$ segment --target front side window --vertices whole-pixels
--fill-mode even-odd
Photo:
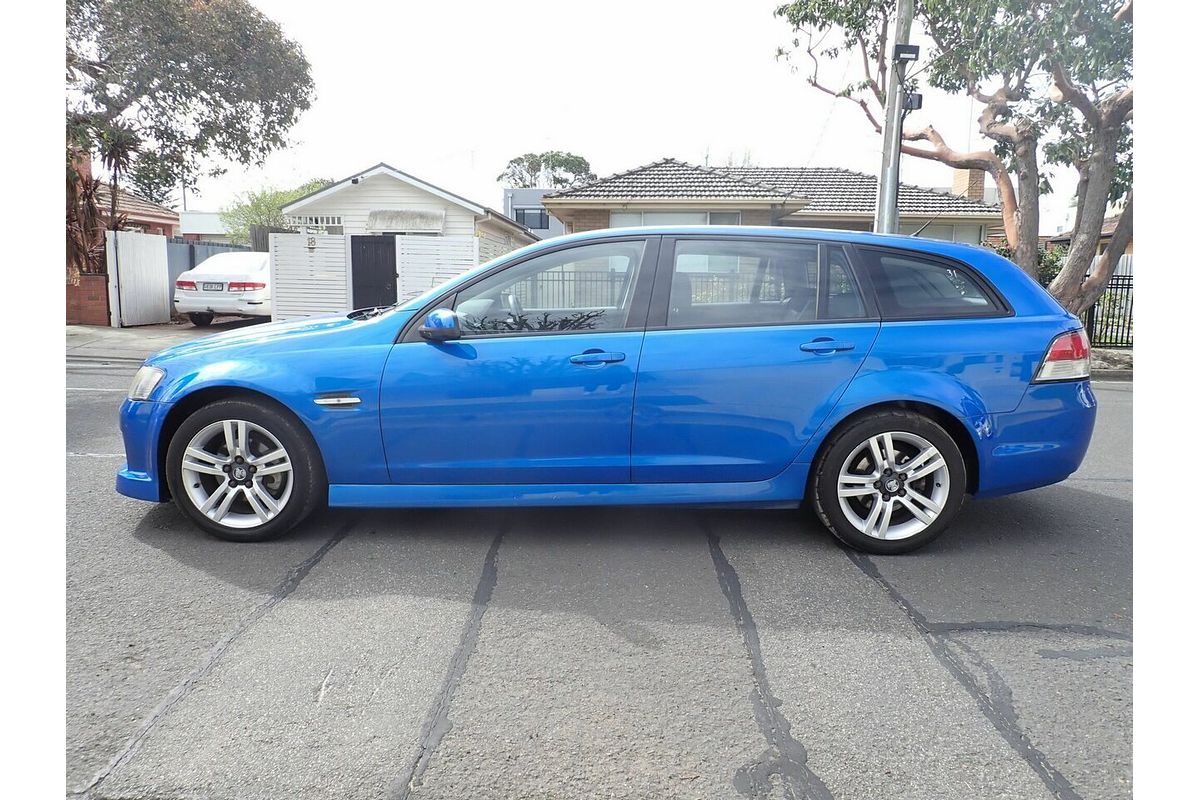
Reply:
[[[859,251],[874,283],[881,314],[885,318],[945,318],[994,315],[1002,311],[975,277],[965,270],[956,268],[946,263],[923,258],[914,254],[903,254],[863,248]]]
[[[667,326],[673,328],[748,325],[796,324],[825,319],[848,319],[864,317],[865,309],[842,250],[836,247],[828,247],[827,266],[820,265],[820,251],[817,244],[738,240],[680,240],[676,244],[673,260]]]
[[[455,304],[464,337],[563,332],[620,330],[626,326],[635,285],[643,259],[645,241],[625,241],[593,244],[546,254],[503,270],[461,291]]]

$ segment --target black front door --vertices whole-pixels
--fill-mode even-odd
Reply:
[[[351,257],[353,304],[354,309],[389,305],[397,302],[396,247],[395,237],[390,235],[353,235],[351,239]]]

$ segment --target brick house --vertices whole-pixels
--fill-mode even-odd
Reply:
[[[878,182],[874,176],[837,167],[702,167],[667,158],[581,186],[545,195],[541,204],[571,232],[604,228],[656,224],[730,224],[871,230]],[[901,184],[899,200],[900,233],[920,236],[979,244],[992,228],[1003,224],[1000,206],[984,201],[983,174],[956,176],[956,193]]]

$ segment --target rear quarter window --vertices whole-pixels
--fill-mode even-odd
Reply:
[[[907,253],[899,253],[863,248],[859,252],[875,289],[881,315],[884,319],[923,318],[948,318],[1002,315],[1006,310],[993,293],[979,278],[965,268],[956,267],[952,263]]]

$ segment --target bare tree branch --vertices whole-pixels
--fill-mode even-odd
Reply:
[[[1133,0],[1126,0],[1122,7],[1115,13],[1113,19],[1119,22],[1124,21],[1128,21],[1132,23],[1133,19]]]
[[[1052,66],[1051,74],[1055,85],[1065,100],[1078,109],[1093,127],[1098,128],[1102,125],[1099,111],[1092,101],[1074,85],[1066,74],[1061,64],[1055,62]]]
[[[1103,110],[1102,115],[1106,124],[1111,125],[1120,125],[1131,115],[1133,107],[1133,87],[1129,86],[1102,104]]]
[[[1015,250],[1018,245],[1018,208],[1016,194],[1009,171],[1000,158],[991,150],[982,150],[963,153],[951,149],[937,130],[930,125],[920,131],[902,133],[904,141],[928,141],[933,147],[925,148],[902,144],[901,151],[905,154],[940,162],[958,169],[980,169],[989,173],[996,182],[1002,204],[1005,234],[1009,247]]]

